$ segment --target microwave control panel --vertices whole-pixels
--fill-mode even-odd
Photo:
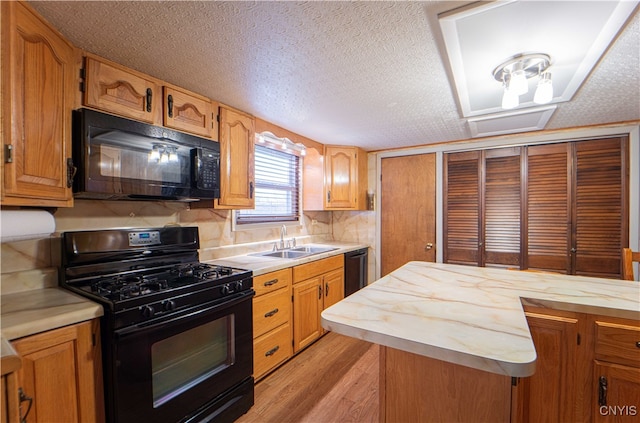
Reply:
[[[219,153],[215,152],[215,151],[202,148],[192,150],[195,166],[194,184],[196,188],[211,191],[218,189],[217,184],[219,172]]]

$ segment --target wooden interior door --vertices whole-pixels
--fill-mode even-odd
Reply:
[[[435,262],[436,247],[435,242],[436,232],[435,215],[436,207],[435,172],[436,162],[435,153],[418,155],[383,158],[381,164],[381,220],[381,277],[412,260]]]

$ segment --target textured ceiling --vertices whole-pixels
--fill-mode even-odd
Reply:
[[[77,1],[65,2],[48,1],[29,3],[78,47],[248,112],[258,117],[325,144],[357,145],[367,150],[378,150],[471,138],[471,133],[455,98],[437,17],[441,13],[469,3],[449,1],[439,2],[249,2],[191,1],[171,2]],[[637,10],[571,102],[560,103],[545,129],[553,129],[640,119],[640,18]],[[573,1],[576,9],[575,19],[580,19],[580,1]]]

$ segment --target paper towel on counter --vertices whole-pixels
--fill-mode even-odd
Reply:
[[[43,210],[2,210],[0,213],[0,242],[5,242],[49,237],[55,231],[55,220],[52,214]]]

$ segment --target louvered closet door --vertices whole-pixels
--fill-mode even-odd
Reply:
[[[512,267],[520,267],[521,256],[521,147],[485,150],[485,160],[484,231],[484,266],[501,265]]]
[[[621,248],[628,245],[628,223],[626,176],[627,169],[626,162],[627,137],[575,142],[575,208],[573,216],[575,240],[575,274],[619,278],[621,274]]]
[[[545,269],[565,273],[571,273],[570,247],[570,186],[570,159],[571,143],[561,143],[548,145],[532,146],[527,148],[527,171],[526,208],[527,240],[525,247],[526,262],[524,268]]]
[[[451,263],[479,265],[479,247],[481,243],[479,227],[480,219],[479,209],[480,201],[479,169],[481,155],[480,151],[445,154],[445,179],[444,183],[445,201],[444,226],[444,263]]]

